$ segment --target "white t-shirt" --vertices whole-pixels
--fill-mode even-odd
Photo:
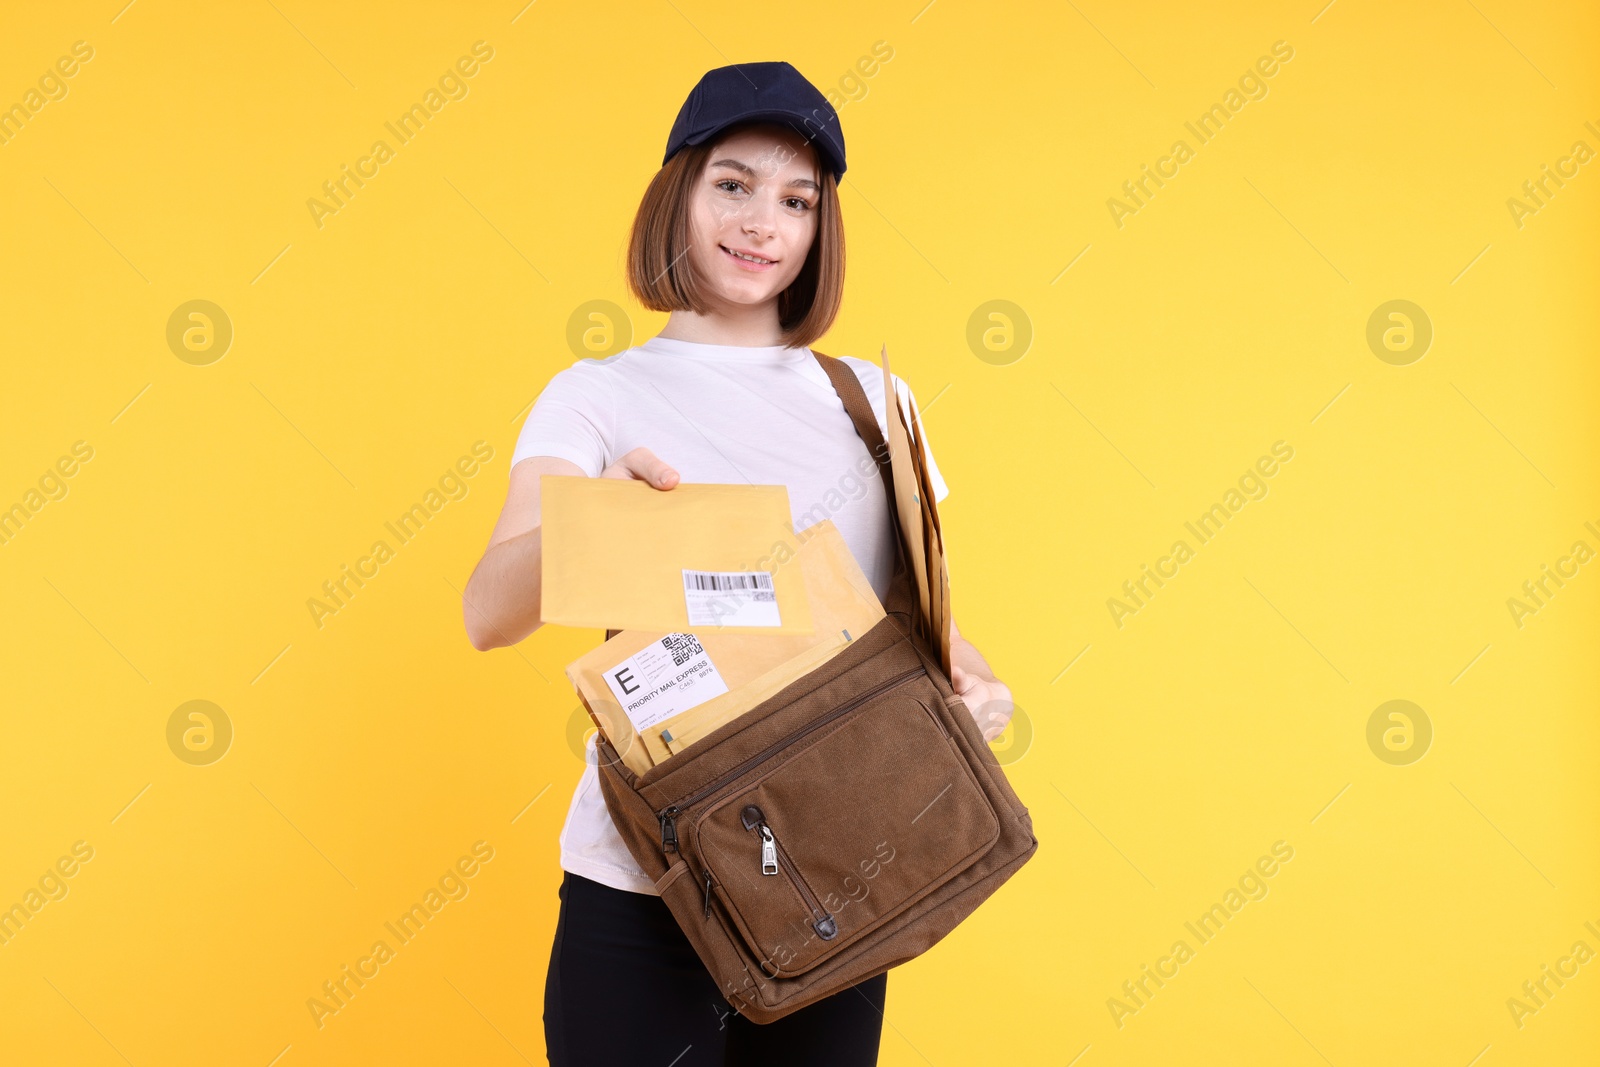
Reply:
[[[888,595],[894,560],[887,500],[876,466],[827,376],[808,349],[707,345],[657,337],[604,360],[582,359],[555,374],[540,395],[521,430],[511,464],[536,455],[572,460],[592,478],[633,447],[647,447],[679,473],[681,483],[781,484],[787,486],[795,532],[831,518],[881,600]],[[599,788],[593,734],[586,745],[586,766],[576,788],[560,838],[561,868],[619,889],[656,895],[653,883],[637,865],[617,832]],[[881,364],[847,356],[841,358],[859,378],[885,435],[887,427]],[[948,495],[911,390],[895,375],[901,406],[918,422],[936,503]]]

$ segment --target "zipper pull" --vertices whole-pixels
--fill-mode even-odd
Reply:
[[[761,871],[763,875],[775,875],[779,873],[776,848],[774,837],[770,828],[766,823],[762,821],[759,825],[759,831],[761,835]]]
[[[756,830],[761,836],[761,867],[763,875],[775,875],[779,873],[775,841],[771,830],[765,821],[764,814],[758,805],[748,804],[741,811],[741,822],[747,830]]]
[[[705,917],[709,920],[711,913],[711,902],[712,876],[708,867],[704,872],[705,876]]]
[[[661,823],[663,851],[667,853],[678,853],[678,845],[675,822],[675,817],[678,812],[677,806],[670,806],[657,815]]]

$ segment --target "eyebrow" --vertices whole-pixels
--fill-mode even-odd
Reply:
[[[711,167],[725,167],[733,169],[749,176],[755,176],[755,171],[745,163],[731,158],[725,158],[712,162]],[[788,187],[808,189],[812,191],[821,192],[818,183],[809,179],[798,178],[787,182]]]

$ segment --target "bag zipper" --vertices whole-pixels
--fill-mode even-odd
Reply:
[[[813,916],[812,927],[823,940],[832,940],[838,933],[837,923],[831,914],[826,910],[787,853],[777,841],[759,805],[749,804],[741,810],[741,819],[745,827],[758,833],[761,841],[761,874],[766,875],[777,875],[780,871],[779,857],[787,870],[791,884],[796,887]]]
[[[657,814],[661,827],[663,852],[670,853],[679,852],[675,818],[685,809],[717,791],[752,767],[779,751],[867,701],[923,672],[925,668],[919,665],[883,682],[822,717],[748,758],[687,798],[660,810]]]
[[[762,845],[761,862],[763,875],[777,875],[779,871],[775,839],[769,827],[763,825],[760,830],[762,837]]]

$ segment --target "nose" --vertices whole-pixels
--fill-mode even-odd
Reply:
[[[772,236],[775,231],[775,217],[776,205],[766,197],[758,196],[752,198],[743,205],[740,222],[741,231],[758,240],[763,240]]]

